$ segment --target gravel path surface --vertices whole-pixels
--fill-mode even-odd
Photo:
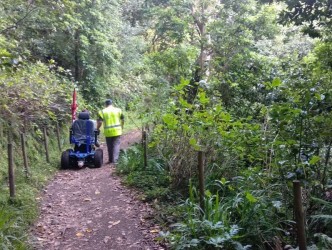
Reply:
[[[135,198],[136,192],[128,189],[121,185],[120,178],[114,174],[114,169],[109,165],[104,164],[100,169],[89,168],[66,170],[59,171],[59,172],[43,191],[40,198],[40,215],[39,219],[31,229],[30,238],[34,249],[57,249],[61,250],[88,249],[128,250],[133,249],[163,249],[153,240],[159,230],[158,226],[152,224],[151,217],[153,212],[149,205]],[[141,136],[140,131],[133,131],[123,136],[121,146],[123,149],[136,142],[140,142]],[[100,146],[104,151],[104,162],[107,162],[106,145]]]

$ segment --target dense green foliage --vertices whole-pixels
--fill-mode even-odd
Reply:
[[[284,5],[260,1],[193,1],[145,1],[135,14],[136,25],[148,26],[146,36],[150,40],[151,50],[147,56],[150,72],[156,75],[148,81],[151,87],[150,97],[144,104],[145,117],[149,117],[152,130],[149,152],[151,158],[158,160],[170,176],[170,188],[186,191],[191,179],[197,184],[197,150],[205,151],[206,207],[202,218],[198,206],[198,196],[192,195],[183,205],[184,209],[177,224],[170,224],[170,231],[164,235],[175,248],[182,249],[187,247],[202,249],[221,247],[230,249],[250,247],[254,249],[277,248],[286,244],[296,245],[293,213],[292,180],[301,180],[305,197],[305,209],[308,228],[308,244],[323,249],[328,247],[331,241],[331,229],[327,226],[319,226],[317,218],[323,223],[331,222],[331,217],[326,214],[331,201],[331,130],[331,45],[329,32],[330,8],[327,2],[307,1],[307,5],[299,6],[307,10],[304,15],[297,15],[301,10],[293,5],[299,1],[284,1]],[[313,32],[319,32],[320,39],[315,40],[304,34],[316,37]],[[281,26],[288,21],[297,25]]]
[[[170,187],[169,189],[170,181],[169,174],[165,170],[161,160],[154,158],[150,160],[147,168],[144,167],[144,164],[141,145],[137,145],[132,147],[128,150],[122,152],[121,157],[117,171],[120,175],[124,176],[124,182],[126,185],[135,187],[140,189],[145,192],[141,199],[149,201],[156,199],[159,200],[164,200],[169,198],[170,192]]]
[[[5,138],[10,127],[16,141],[21,131],[30,131],[34,142],[40,142],[42,125],[54,126],[56,121],[65,126],[69,119],[71,91],[75,85],[79,91],[79,107],[87,107],[94,112],[106,97],[112,97],[118,105],[136,114],[131,122],[137,126],[146,120],[150,129],[149,162],[147,170],[142,168],[141,147],[123,153],[118,172],[126,175],[125,183],[145,189],[147,199],[171,198],[174,190],[181,191],[183,200],[181,208],[173,213],[178,214],[164,236],[172,246],[179,248],[189,247],[199,249],[217,248],[234,249],[251,249],[277,248],[286,244],[296,245],[293,213],[292,180],[301,180],[305,196],[305,209],[309,245],[328,249],[332,241],[331,222],[331,121],[331,86],[332,78],[331,1],[208,0],[149,0],[43,1],[3,0],[0,6],[0,84],[2,91],[0,99],[0,121],[5,127],[2,145],[6,143]],[[206,211],[200,211],[195,187],[197,183],[197,150],[205,152]],[[7,247],[17,243],[8,236],[14,234],[5,222],[2,236]],[[0,213],[4,221],[21,210],[15,209]],[[5,165],[1,165],[2,183],[6,183]],[[3,206],[12,206],[4,200]]]
[[[303,32],[313,37],[323,37],[323,33],[327,31],[331,31],[332,23],[332,2],[328,0],[318,1],[317,0],[305,1],[286,0],[287,6],[287,9],[283,11],[281,20],[282,19],[283,23],[293,23],[296,25],[303,25]]]

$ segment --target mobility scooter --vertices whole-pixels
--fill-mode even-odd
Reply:
[[[89,112],[80,112],[78,115],[78,119],[74,121],[70,130],[70,143],[73,144],[73,149],[68,149],[62,153],[61,158],[61,169],[67,169],[71,167],[77,167],[81,168],[84,166],[91,166],[97,168],[101,167],[103,163],[103,153],[102,149],[96,148],[97,140],[99,133],[96,129],[95,123],[91,120]]]

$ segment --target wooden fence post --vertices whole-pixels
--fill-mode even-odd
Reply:
[[[147,134],[145,130],[143,132],[143,142],[144,158],[144,168],[147,168]]]
[[[10,143],[12,140],[12,136],[13,138],[12,133],[12,126],[11,122],[8,122],[7,137],[8,138],[7,141],[8,139],[7,143]]]
[[[0,133],[1,147],[4,143],[2,145],[2,143],[4,140],[4,134],[3,129],[4,131],[3,124],[3,123],[0,119]]]
[[[44,143],[46,156],[46,160],[49,164],[50,160],[49,157],[48,142],[47,134],[47,130],[46,126],[44,126],[43,131],[44,139]]]
[[[306,242],[305,225],[303,208],[302,204],[301,187],[300,181],[294,179],[293,184],[294,204],[294,211],[296,224],[297,230],[297,237],[299,248],[299,250],[306,250],[307,248]]]
[[[144,127],[143,125],[141,129],[143,130],[141,130],[142,134],[142,138],[141,143],[143,148],[144,146]]]
[[[26,147],[25,134],[23,133],[21,133],[21,143],[23,158],[25,174],[26,178],[30,177],[29,176],[28,157],[27,159],[27,156]]]
[[[204,199],[205,195],[204,184],[204,153],[201,151],[199,151],[198,154],[198,170],[199,184],[199,188],[200,206],[202,211],[204,212],[205,210],[205,206]]]
[[[13,145],[10,140],[8,143],[8,166],[9,182],[10,198],[15,198],[15,191],[14,174],[14,169],[13,152]]]
[[[58,145],[59,150],[61,153],[61,148],[60,135],[59,124],[60,123],[56,122],[56,130]]]

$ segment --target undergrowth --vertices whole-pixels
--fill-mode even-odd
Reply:
[[[17,137],[13,136],[15,179],[15,198],[11,199],[9,196],[8,175],[8,159],[6,146],[8,142],[6,138],[1,141],[1,147],[0,156],[2,160],[0,163],[0,187],[1,191],[0,196],[0,249],[30,249],[28,237],[28,229],[37,218],[38,214],[38,203],[40,191],[46,183],[54,174],[58,168],[60,154],[55,133],[49,130],[49,152],[50,162],[47,164],[46,159],[44,145],[41,136],[36,134],[28,134],[26,137],[27,151],[29,170],[29,175],[26,179],[20,142]],[[65,140],[64,138],[61,143],[64,144]]]
[[[133,187],[138,188],[144,192],[144,196],[143,199],[149,201],[155,199],[162,200],[169,199],[171,194],[169,186],[170,186],[170,179],[162,161],[158,160],[152,159],[148,161],[147,167],[144,167],[144,164],[142,146],[137,144],[137,145],[132,147],[128,150],[122,151],[117,169],[117,173],[123,176],[123,180],[126,185]]]
[[[143,191],[145,200],[152,201],[156,209],[155,219],[164,229],[159,238],[169,249],[224,249],[228,250],[239,249],[277,249],[287,244],[296,245],[295,223],[292,214],[292,204],[291,191],[287,181],[283,183],[274,181],[274,175],[267,176],[256,168],[249,168],[239,172],[237,176],[230,178],[206,178],[204,209],[201,209],[197,188],[198,184],[195,176],[190,180],[189,193],[179,195],[172,187],[172,180],[165,162],[157,158],[153,153],[153,149],[150,149],[148,166],[144,168],[142,145],[137,145],[127,150],[122,152],[117,170],[118,174],[122,175],[124,183]],[[328,249],[332,244],[329,235],[331,231],[331,202],[312,197],[312,203],[322,208],[309,218],[309,229],[319,227],[322,233],[317,233],[308,240],[308,249]]]

